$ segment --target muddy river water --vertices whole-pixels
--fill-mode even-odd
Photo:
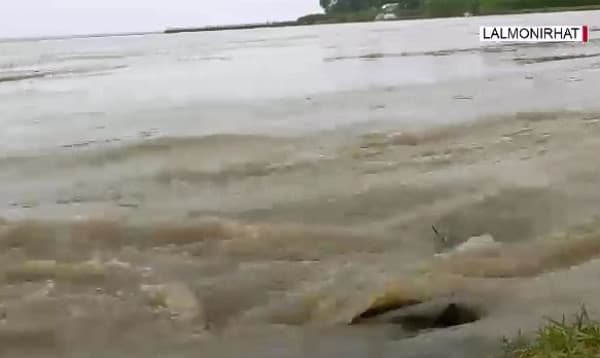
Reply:
[[[544,318],[574,313],[585,303],[591,315],[600,314],[600,215],[600,12],[583,12],[483,17],[203,33],[0,43],[0,357],[482,357],[499,353],[502,337],[537,328]],[[496,24],[589,25],[592,30],[588,44],[480,45],[479,26]]]

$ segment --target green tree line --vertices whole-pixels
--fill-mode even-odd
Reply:
[[[461,14],[467,11],[477,13],[477,12],[488,13],[503,11],[533,9],[556,8],[595,5],[600,5],[600,0],[320,0],[321,7],[329,14],[357,12],[361,12],[380,9],[383,4],[390,3],[400,3],[400,11],[407,9],[413,9],[422,8],[424,12],[427,16],[442,16],[447,14],[449,16]]]
[[[368,10],[373,8],[378,9],[386,3],[402,3],[407,5],[407,7],[418,7],[422,0],[398,0],[400,1],[387,0],[320,0],[321,7],[327,12],[335,13],[344,12],[355,12]]]
[[[321,7],[325,10],[325,14],[312,14],[304,16],[298,19],[298,24],[313,24],[373,21],[384,4],[391,3],[399,3],[395,14],[400,18],[424,18],[460,16],[467,12],[476,15],[482,15],[529,11],[543,11],[564,10],[576,7],[585,8],[591,8],[600,7],[600,0],[319,0]]]

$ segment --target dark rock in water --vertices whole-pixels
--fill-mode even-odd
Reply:
[[[413,305],[394,310],[390,310],[381,314],[371,313],[370,317],[365,317],[358,323],[373,324],[396,324],[400,325],[407,331],[411,331],[415,332],[428,329],[452,327],[477,321],[483,316],[483,310],[476,303],[452,298],[443,298]]]

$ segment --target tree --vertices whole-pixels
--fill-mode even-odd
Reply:
[[[326,12],[329,11],[330,6],[331,2],[331,0],[320,0],[320,5]]]
[[[320,0],[320,5],[324,8],[326,12],[338,13],[347,12],[356,12],[369,9],[373,7],[373,2],[378,2],[380,1],[366,0]]]

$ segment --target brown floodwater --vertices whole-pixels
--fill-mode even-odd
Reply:
[[[574,313],[585,303],[591,315],[600,314],[597,284],[600,250],[600,166],[596,156],[600,149],[599,44],[593,34],[589,44],[479,47],[477,32],[479,24],[569,22],[596,25],[599,12],[397,22],[237,32],[13,43],[0,43],[0,330],[0,357],[480,357],[500,352],[501,337],[535,329],[545,318]],[[428,31],[447,32],[448,42],[433,41]]]

